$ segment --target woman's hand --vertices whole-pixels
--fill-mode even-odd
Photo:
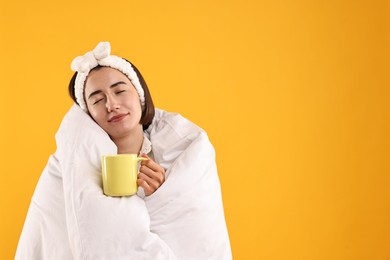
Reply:
[[[141,165],[138,177],[137,184],[144,189],[145,195],[148,196],[155,192],[164,182],[165,180],[165,170],[159,165],[155,162],[149,157],[145,154],[142,154],[142,157],[149,159],[141,161]]]

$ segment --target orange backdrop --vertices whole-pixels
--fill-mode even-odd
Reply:
[[[0,259],[13,259],[16,247],[34,188],[50,154],[56,150],[54,136],[64,115],[72,104],[67,94],[67,85],[71,76],[70,63],[74,57],[89,50],[102,40],[111,42],[114,53],[132,60],[144,74],[158,108],[179,112],[205,129],[216,149],[226,215],[234,259],[301,260],[337,260],[390,259],[390,174],[389,153],[390,143],[389,20],[390,14],[389,1],[372,0],[288,1],[277,0],[173,1],[115,1],[51,1],[47,0],[23,1],[0,0],[0,46],[1,50],[0,75],[1,82],[0,117],[1,170],[0,185]]]

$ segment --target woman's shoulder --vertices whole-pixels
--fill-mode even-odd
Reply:
[[[201,153],[208,152],[215,153],[212,146],[205,131],[201,128],[189,120],[178,113],[173,113],[158,109],[156,112],[153,122],[148,129],[149,134],[152,145],[155,158],[162,166],[168,169],[173,162],[185,151],[192,147],[197,147],[196,152]]]
[[[160,109],[156,109],[154,118],[152,123],[148,130],[153,132],[165,130],[171,131],[175,133],[180,137],[184,138],[190,135],[197,135],[205,132],[204,130],[180,114],[175,112],[170,112]]]

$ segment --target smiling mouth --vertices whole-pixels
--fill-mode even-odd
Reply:
[[[119,114],[121,115],[117,115],[112,117],[107,121],[111,123],[112,122],[118,122],[120,121],[128,115],[129,114]]]

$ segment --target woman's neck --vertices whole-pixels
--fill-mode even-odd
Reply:
[[[144,137],[143,131],[142,129],[142,125],[139,126],[141,127],[138,127],[133,131],[124,136],[114,138],[113,141],[116,145],[118,150],[118,154],[138,154],[141,149],[143,143]]]

